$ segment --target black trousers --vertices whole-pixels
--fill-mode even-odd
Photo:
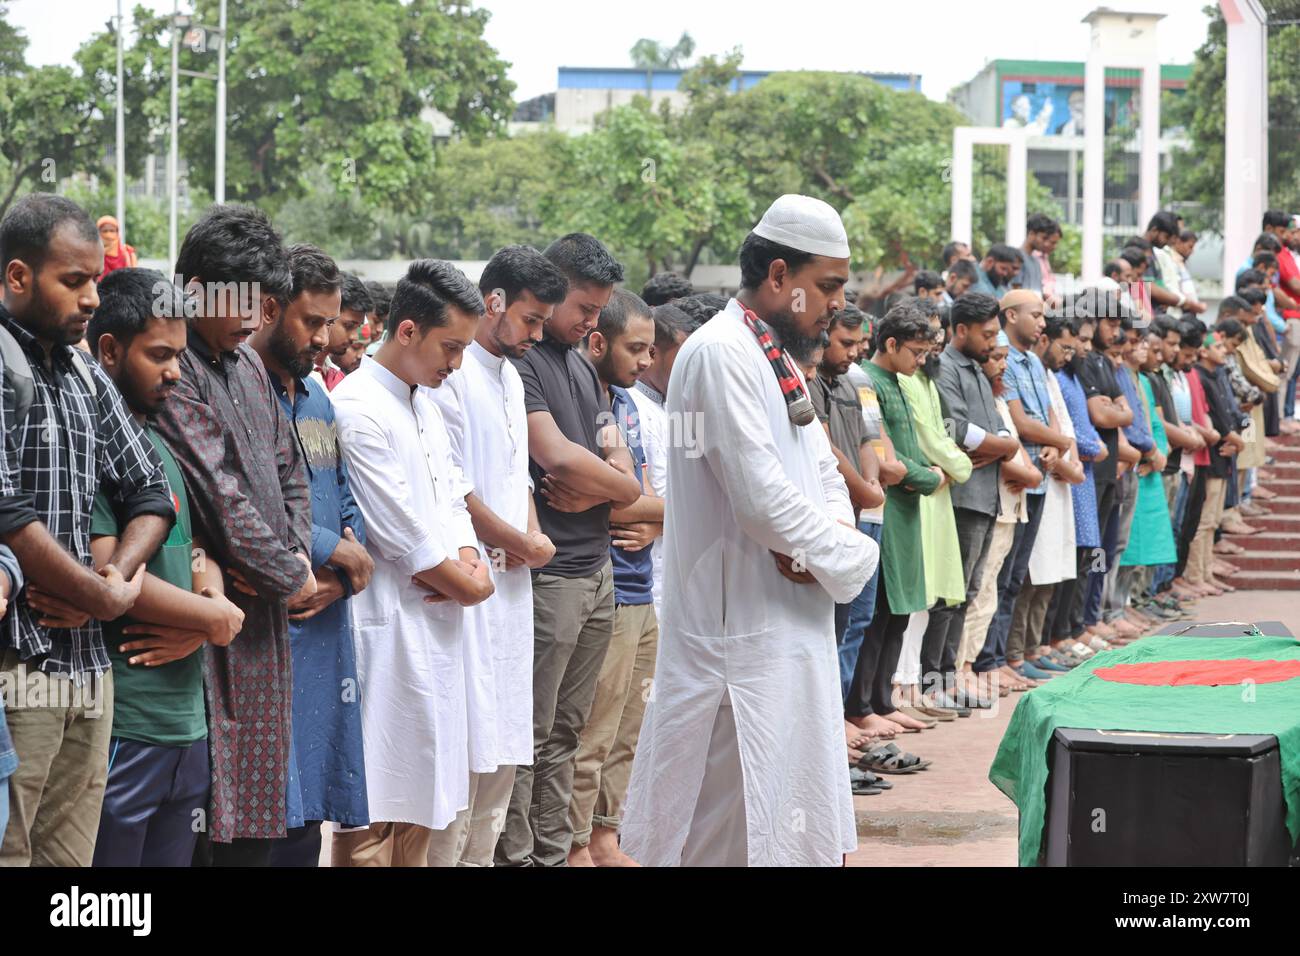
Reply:
[[[981,585],[986,557],[992,540],[995,517],[964,508],[955,508],[954,515],[959,549],[961,554],[965,588],[965,600],[961,605],[950,606],[943,603],[932,609],[922,643],[921,660],[922,682],[928,693],[955,687],[956,654],[963,630],[968,607],[978,594]]]
[[[321,821],[307,821],[303,827],[289,828],[287,838],[273,841],[270,865],[276,867],[318,868],[322,844],[321,831]]]
[[[1189,486],[1184,518],[1176,544],[1177,552],[1176,577],[1184,574],[1191,544],[1197,532],[1205,502],[1208,476],[1208,466],[1197,466]]]
[[[194,865],[206,867],[266,867],[270,865],[273,846],[277,841],[269,838],[237,838],[229,843],[218,843],[208,840],[205,833],[200,835],[195,851]]]
[[[897,668],[909,614],[895,615],[890,610],[886,586],[886,576],[883,569],[879,575],[874,616],[866,631],[845,704],[845,716],[850,717],[862,717],[874,714],[886,716],[895,710],[892,700],[892,676]]]

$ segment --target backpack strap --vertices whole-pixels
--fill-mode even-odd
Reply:
[[[34,399],[35,386],[28,358],[15,338],[4,326],[0,324],[0,360],[3,364],[3,375],[14,391],[15,401],[13,420],[7,423],[10,430],[19,427],[25,422]]]
[[[72,365],[85,384],[92,397],[98,399],[97,383],[88,366],[87,354],[80,348],[74,346],[70,349],[72,360]],[[27,373],[30,375],[30,368]]]

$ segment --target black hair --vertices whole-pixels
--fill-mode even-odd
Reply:
[[[652,309],[638,296],[628,290],[616,290],[600,313],[597,325],[594,331],[598,331],[611,343],[624,333],[629,319],[638,316],[653,319]]]
[[[1198,240],[1198,236],[1197,233],[1189,229],[1183,229],[1180,233],[1178,237],[1181,242],[1194,242]]]
[[[1122,267],[1118,258],[1106,261],[1102,268],[1103,276],[1113,278],[1122,271]],[[1123,261],[1127,264],[1127,259]]]
[[[1145,269],[1147,262],[1147,256],[1144,250],[1135,246],[1129,246],[1120,252],[1119,258],[1123,259],[1135,268]]]
[[[931,338],[932,332],[928,318],[912,300],[898,304],[890,309],[876,325],[873,334],[873,348],[877,351],[885,351],[885,346],[890,339],[902,343]]]
[[[82,240],[97,243],[101,241],[96,226],[84,209],[66,197],[50,193],[31,193],[21,198],[11,206],[0,223],[0,271],[7,269],[9,263],[17,259],[23,261],[35,272],[40,269],[55,231],[69,222]]]
[[[999,243],[990,247],[986,256],[997,262],[1010,262],[1023,263],[1023,256],[1021,251],[1009,245]]]
[[[334,260],[327,254],[316,246],[304,243],[290,246],[287,251],[292,279],[290,299],[295,299],[305,291],[331,293],[340,290],[343,284],[343,278]]]
[[[1274,253],[1268,252],[1260,252],[1255,255],[1252,260],[1252,268],[1259,270],[1269,267],[1278,267],[1278,262],[1277,257]]]
[[[234,204],[213,205],[188,231],[179,251],[175,266],[181,285],[197,277],[206,283],[257,283],[263,292],[286,304],[290,299],[293,283],[289,260],[280,235],[264,212],[254,207]]]
[[[1268,210],[1263,215],[1262,224],[1262,228],[1279,227],[1290,227],[1291,218],[1289,214],[1278,210]]]
[[[1061,234],[1061,227],[1057,220],[1047,215],[1040,213],[1036,213],[1028,217],[1026,228],[1026,233],[1037,233],[1051,235]]]
[[[666,303],[652,308],[652,314],[655,324],[655,348],[661,352],[675,347],[679,335],[689,335],[698,328],[698,323],[688,314],[674,303]]]
[[[1219,304],[1218,317],[1223,317],[1245,311],[1251,311],[1251,305],[1243,296],[1232,295],[1224,298]]]
[[[1075,336],[1079,335],[1080,325],[1080,319],[1062,314],[1052,316],[1046,320],[1045,333],[1048,339],[1053,341],[1058,339],[1068,331]],[[1090,318],[1084,321],[1092,321]]]
[[[485,266],[478,283],[479,290],[485,297],[498,289],[504,293],[506,307],[514,303],[522,292],[528,291],[542,303],[553,305],[563,302],[568,290],[568,281],[558,265],[532,246],[520,244],[506,246],[496,252]]]
[[[1267,304],[1268,293],[1263,289],[1252,287],[1251,288],[1241,289],[1237,291],[1236,296],[1252,306]]]
[[[365,283],[367,290],[370,294],[374,305],[374,314],[380,318],[386,318],[389,311],[392,295],[391,291],[383,284],[373,279]]]
[[[646,283],[640,296],[646,304],[653,308],[694,293],[694,288],[689,280],[675,272],[662,272],[654,275]]]
[[[964,245],[969,249],[969,244],[957,241],[953,241],[946,244],[943,248],[941,254],[941,258],[945,269],[950,268],[960,247]]]
[[[1262,272],[1254,268],[1244,270],[1237,275],[1235,285],[1235,290],[1239,293],[1245,286],[1252,285],[1267,285],[1268,281],[1267,276]]]
[[[692,319],[695,329],[726,308],[728,300],[724,296],[713,293],[697,293],[678,300],[672,304],[685,313]]]
[[[623,280],[624,272],[623,267],[600,241],[588,234],[575,232],[566,235],[552,242],[543,253],[566,277],[570,284],[591,284],[603,287],[611,286]]]
[[[915,277],[913,283],[914,292],[928,291],[935,289],[943,288],[943,281],[941,276],[936,272],[928,270],[922,270]]]
[[[1232,318],[1222,318],[1215,323],[1214,330],[1226,339],[1232,338],[1245,337],[1246,331],[1242,323],[1236,319]]]
[[[87,342],[93,355],[98,356],[98,340],[104,334],[111,334],[126,347],[142,331],[152,318],[185,319],[183,300],[180,290],[160,272],[151,269],[133,267],[113,270],[98,285],[99,304],[88,325]]]
[[[965,278],[969,279],[973,282],[978,280],[978,269],[975,262],[965,259],[961,259],[953,263],[949,270],[949,279],[960,278]]]
[[[1201,348],[1207,331],[1200,321],[1192,318],[1183,318],[1175,324],[1180,337],[1180,347]]]
[[[866,320],[865,314],[854,305],[846,303],[845,307],[831,314],[828,328],[828,332],[840,327],[860,329]]]
[[[1281,250],[1281,242],[1275,234],[1271,233],[1261,233],[1254,242],[1252,249],[1259,249],[1269,252],[1276,253]]]
[[[1153,215],[1147,226],[1148,231],[1155,230],[1173,237],[1177,236],[1180,231],[1179,221],[1177,215],[1171,211],[1163,210]]]
[[[977,292],[969,292],[960,296],[953,302],[950,312],[950,321],[953,328],[959,325],[982,325],[999,318],[1000,309],[998,300],[992,296]]]
[[[1150,327],[1151,331],[1163,338],[1171,331],[1177,331],[1177,320],[1165,313],[1161,313],[1152,320]]]
[[[483,299],[478,290],[461,271],[445,260],[423,259],[411,262],[406,274],[398,283],[390,305],[390,329],[394,330],[404,320],[411,319],[423,334],[431,328],[447,325],[447,305],[453,305],[462,310],[481,316],[485,310]]]
[[[766,278],[772,262],[779,259],[784,261],[791,272],[796,271],[814,258],[813,254],[791,248],[764,238],[752,232],[745,237],[739,252],[739,262],[741,270],[741,287],[750,290],[757,289]]]
[[[342,287],[341,310],[346,311],[352,311],[365,315],[372,311],[374,307],[374,302],[364,282],[354,274],[348,273],[342,275]]]
[[[1131,236],[1124,241],[1123,248],[1135,248],[1148,253],[1152,248],[1151,242],[1142,236]]]

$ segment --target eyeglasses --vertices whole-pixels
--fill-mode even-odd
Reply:
[[[1061,345],[1060,348],[1062,354],[1068,357],[1076,354],[1078,350],[1076,346]]]
[[[912,353],[917,362],[923,362],[928,355],[934,350],[930,348],[917,349],[902,342],[902,347]]]

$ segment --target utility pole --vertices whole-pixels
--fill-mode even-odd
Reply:
[[[170,121],[170,136],[168,166],[169,188],[170,194],[168,260],[174,270],[177,253],[178,227],[177,209],[178,195],[178,100],[179,10],[179,0],[174,0],[171,30]]]
[[[125,173],[124,100],[124,77],[123,57],[124,39],[123,35],[124,25],[121,0],[117,0],[116,37],[117,58],[116,67],[116,138],[115,161],[116,189],[116,217],[118,221],[119,243],[125,243],[125,192],[126,188]]]
[[[225,203],[225,155],[226,133],[226,108],[227,86],[226,79],[227,33],[227,0],[220,0],[218,36],[219,40],[215,129],[215,179],[213,196],[216,203]]]

